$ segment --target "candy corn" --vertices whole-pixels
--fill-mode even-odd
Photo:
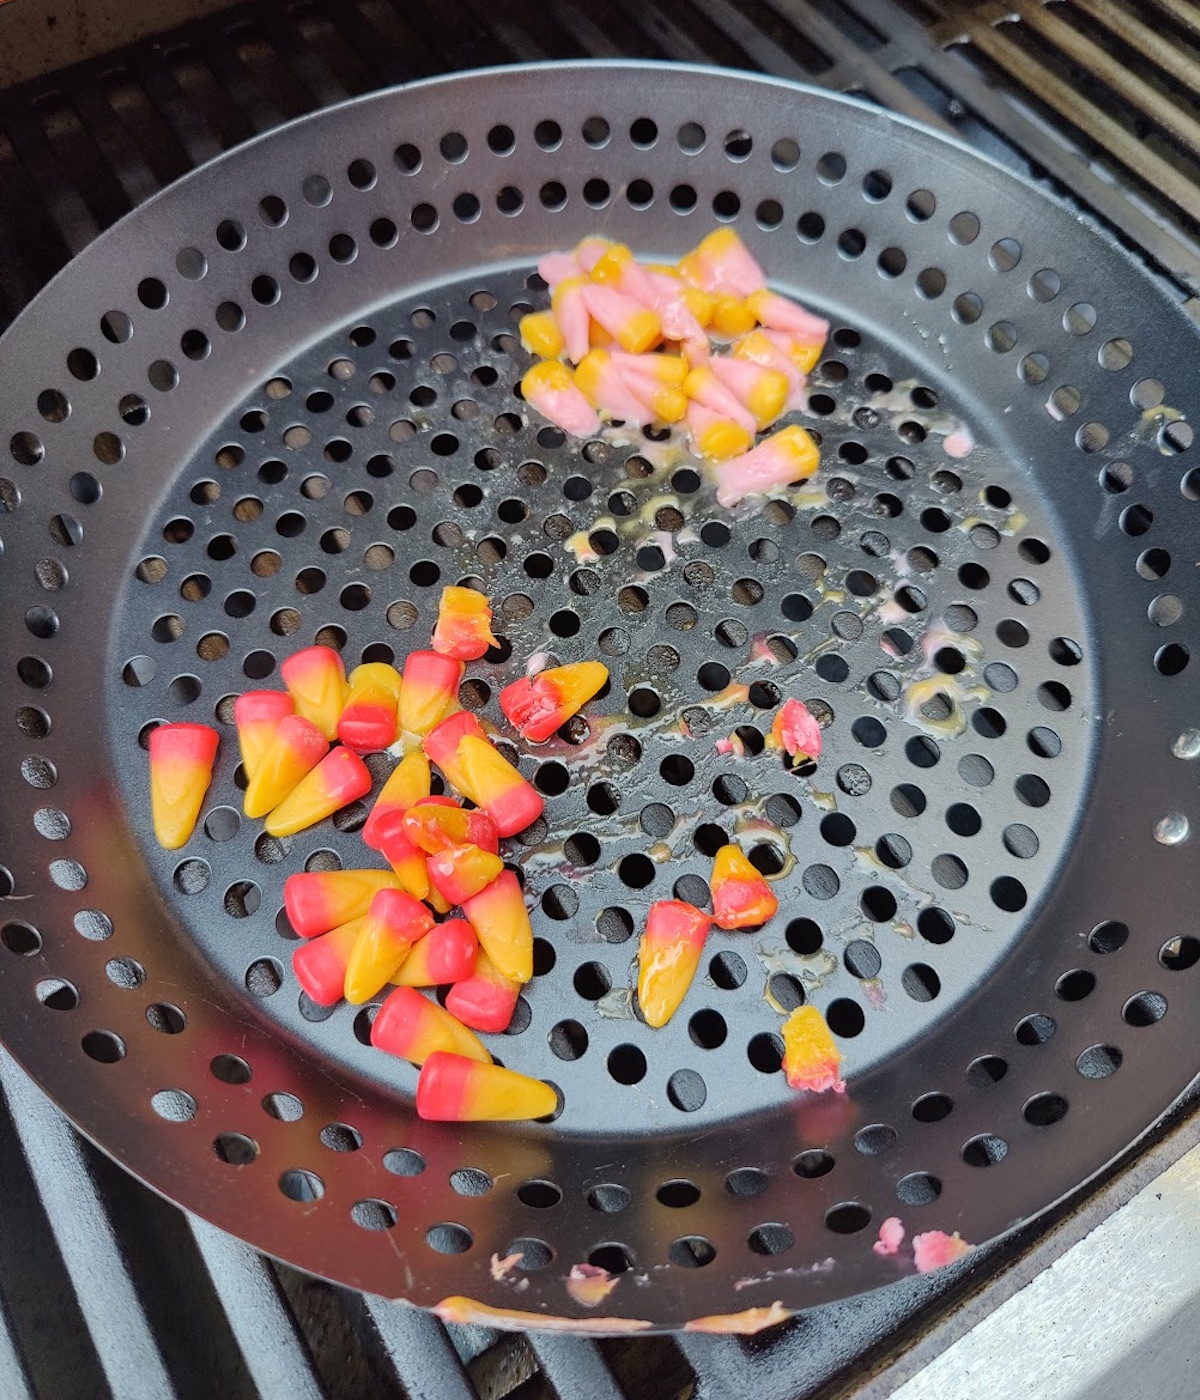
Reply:
[[[687,424],[698,453],[715,461],[720,462],[747,454],[753,439],[753,434],[741,423],[724,417],[702,404],[693,401],[688,404],[686,415]]]
[[[548,669],[533,677],[525,677],[503,688],[499,698],[501,709],[512,725],[528,740],[535,743],[545,742],[603,687],[608,679],[608,669],[600,662],[582,662]]]
[[[520,990],[520,984],[500,974],[485,953],[479,952],[472,974],[465,979],[456,981],[446,996],[446,1008],[464,1024],[479,1032],[502,1033],[510,1023]]]
[[[715,921],[719,927],[729,930],[758,926],[767,922],[778,910],[778,900],[766,880],[736,845],[724,845],[716,853],[710,882]]]
[[[444,721],[429,734],[425,742],[426,753],[459,792],[489,814],[500,837],[512,836],[528,826],[543,812],[544,800],[507,760],[484,737],[478,722],[465,711]]]
[[[294,712],[294,702],[289,693],[282,691],[254,690],[238,696],[234,705],[234,715],[243,767],[249,779],[269,745],[279,722],[284,716]]]
[[[345,704],[337,723],[337,736],[343,744],[360,754],[385,749],[396,739],[397,713],[401,684],[400,675],[392,666],[384,663],[363,663],[350,673]]]
[[[756,326],[756,318],[746,301],[729,294],[720,294],[715,297],[707,328],[710,334],[728,339],[747,333]]]
[[[193,722],[159,725],[149,736],[149,754],[152,820],[157,841],[166,849],[176,849],[185,844],[193,832],[211,777],[219,742],[217,730]]]
[[[412,806],[430,795],[430,766],[423,750],[417,749],[402,758],[386,781],[373,807],[362,832],[363,841],[373,849],[381,849],[378,836],[379,824],[392,812],[399,812],[401,816]]]
[[[292,956],[293,969],[298,981],[311,1000],[322,1006],[332,1006],[342,999],[346,969],[354,946],[365,920],[357,917],[294,948]]]
[[[286,914],[293,930],[303,939],[312,938],[366,914],[376,893],[382,889],[396,888],[398,883],[392,871],[363,869],[296,873],[288,877],[284,884],[283,897]]]
[[[473,845],[448,847],[427,858],[427,870],[431,885],[443,898],[449,907],[462,904],[485,889],[503,872],[505,866],[499,856]]]
[[[828,335],[829,323],[790,300],[761,286],[746,296],[746,303],[757,321],[769,330],[787,333],[817,346],[818,351]]]
[[[631,390],[606,349],[595,349],[589,351],[578,364],[575,373],[575,385],[593,406],[613,418],[636,426],[651,420],[651,412]]]
[[[736,361],[748,361],[783,374],[788,384],[788,393],[784,408],[792,410],[803,406],[806,375],[780,347],[765,332],[756,329],[739,338],[733,346],[731,357],[724,357]]]
[[[710,371],[754,417],[758,429],[766,429],[786,408],[789,394],[789,380],[781,371],[732,356],[716,356],[709,363]]]
[[[805,430],[796,425],[779,430],[752,449],[720,463],[717,468],[717,499],[724,506],[734,506],[747,495],[759,494],[806,479],[814,474],[818,466],[818,453],[816,445]]]
[[[385,985],[398,969],[413,946],[433,928],[433,917],[423,904],[403,890],[384,888],[374,896],[351,952],[345,971],[344,994],[346,1000],[355,1004],[365,1002]]]
[[[568,277],[560,280],[552,287],[551,306],[563,340],[567,358],[576,363],[583,359],[589,348],[590,315],[583,298],[585,283],[583,277]]]
[[[436,925],[413,946],[392,979],[398,985],[417,987],[433,986],[456,982],[471,976],[476,969],[479,950],[477,935],[465,919],[452,919]]]
[[[274,836],[292,835],[313,825],[368,793],[372,785],[371,775],[361,757],[347,748],[339,747],[330,751],[267,816],[264,824],[267,832]]]
[[[521,318],[518,329],[523,347],[531,353],[546,359],[556,358],[564,352],[565,342],[553,311],[530,312]],[[578,268],[571,262],[576,271],[570,275],[578,276]]]
[[[720,228],[707,235],[693,251],[679,261],[679,271],[686,280],[710,293],[726,293],[739,298],[746,298],[765,286],[763,270],[732,228]]]
[[[794,1089],[821,1092],[829,1089],[843,1093],[845,1086],[839,1075],[840,1054],[822,1014],[815,1006],[803,1005],[792,1011],[783,1025],[784,1051],[783,1066],[789,1086]]]
[[[662,338],[661,320],[656,313],[611,286],[589,282],[583,286],[581,296],[589,316],[607,332],[621,349],[633,353],[642,353],[655,347]]]
[[[581,271],[586,274],[590,274],[594,269],[597,262],[613,245],[612,240],[596,235],[590,235],[581,240],[574,251],[573,257]]]
[[[579,278],[583,276],[583,270],[574,254],[563,252],[552,252],[542,256],[537,265],[537,271],[551,289],[559,282],[569,278]]]
[[[336,739],[338,722],[346,697],[346,675],[340,655],[329,647],[312,646],[295,653],[281,663],[280,674],[295,703],[296,713],[311,721],[329,741]]]
[[[498,834],[494,823],[485,811],[463,809],[444,798],[438,803],[429,798],[409,809],[403,819],[405,833],[413,844],[429,856],[450,848],[473,845],[493,854],[498,852]]]
[[[492,612],[487,596],[473,589],[447,585],[443,590],[440,601],[438,619],[433,633],[432,644],[434,651],[464,661],[479,659],[497,642],[491,630]],[[575,432],[575,428],[562,424],[569,431]]]
[[[521,393],[526,402],[544,417],[574,436],[587,437],[594,435],[599,429],[599,420],[592,405],[576,383],[575,377],[569,368],[557,360],[547,359],[534,364],[524,375],[521,382]]]
[[[403,811],[393,810],[385,815],[376,826],[375,836],[380,852],[392,867],[399,886],[418,899],[423,900],[429,896],[429,883],[424,852],[413,845],[403,827]]]
[[[406,734],[419,737],[427,734],[458,705],[457,694],[463,671],[463,662],[435,651],[417,651],[410,654],[405,663],[398,711],[399,727]]]
[[[557,1093],[548,1084],[492,1064],[481,1064],[457,1054],[434,1053],[427,1058],[418,1079],[416,1098],[417,1113],[422,1119],[448,1122],[534,1119],[549,1116],[557,1107]]]
[[[680,1005],[696,971],[707,934],[712,922],[705,913],[682,901],[659,901],[651,906],[639,947],[638,999],[643,1017],[650,1026],[657,1028],[666,1024]]]
[[[465,1057],[470,1061],[490,1065],[491,1056],[475,1035],[434,1001],[426,998],[413,988],[401,985],[390,993],[379,1010],[371,1029],[371,1043],[378,1048],[420,1065],[433,1053],[446,1051],[457,1057]]]
[[[800,372],[806,375],[813,369],[819,360],[824,344],[823,335],[798,336],[789,332],[766,329],[762,332],[793,364]]]
[[[822,734],[819,724],[804,705],[793,698],[786,701],[776,713],[767,742],[773,747],[781,747],[797,762],[816,760],[822,751]]]
[[[448,914],[453,906],[430,881],[430,887],[424,901],[439,915]],[[427,866],[429,857],[425,859]]]
[[[329,750],[328,740],[317,726],[299,714],[284,716],[278,723],[274,737],[256,765],[243,797],[243,810],[248,817],[261,817],[276,808],[312,769],[316,767]]]
[[[462,911],[474,930],[481,946],[491,962],[502,975],[523,984],[532,978],[532,929],[519,882],[513,872],[506,870],[487,888],[464,902]]]

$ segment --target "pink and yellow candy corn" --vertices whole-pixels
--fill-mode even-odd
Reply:
[[[640,425],[651,420],[651,412],[629,388],[606,349],[589,350],[575,370],[575,384],[593,406],[611,417],[633,425]]]
[[[553,359],[562,354],[565,348],[564,338],[553,311],[530,312],[522,317],[518,327],[522,345],[530,353],[546,359]],[[578,276],[578,267],[575,271],[567,275]]]
[[[644,1018],[651,1027],[657,1028],[666,1024],[680,1005],[697,969],[711,920],[705,913],[682,901],[659,901],[650,907],[646,928],[639,943],[638,1001]]]
[[[502,975],[483,952],[479,952],[471,976],[455,982],[446,995],[446,1008],[464,1024],[475,1030],[488,1033],[501,1033],[508,1027],[519,995],[520,984]]]
[[[726,418],[700,403],[694,401],[689,404],[686,414],[686,421],[697,451],[700,455],[718,462],[736,458],[747,453],[753,441],[753,435],[742,423]]]
[[[425,987],[457,982],[472,975],[476,967],[479,948],[477,936],[467,921],[460,918],[438,924],[412,947],[392,979],[397,985]]]
[[[715,297],[707,329],[710,334],[723,338],[733,338],[749,332],[756,326],[756,319],[747,302],[729,294],[720,294]]]
[[[301,939],[317,936],[366,914],[375,895],[382,889],[397,888],[398,882],[392,871],[362,869],[304,872],[290,875],[285,882],[283,894],[285,911],[292,928]]]
[[[759,322],[770,330],[788,333],[820,347],[828,335],[829,323],[792,301],[761,286],[745,296],[747,305]]]
[[[474,845],[494,855],[498,852],[498,834],[494,823],[487,813],[479,809],[467,810],[444,798],[439,802],[428,799],[410,808],[404,816],[404,830],[410,841],[428,856],[454,847]]]
[[[544,810],[544,800],[486,738],[474,717],[463,712],[445,721],[429,734],[425,743],[426,753],[458,791],[490,816],[500,837],[511,836],[529,826]]]
[[[311,721],[330,742],[336,738],[338,721],[346,700],[346,674],[340,654],[328,647],[311,646],[293,654],[281,663],[280,674],[295,703],[296,713]]]
[[[512,871],[505,870],[488,886],[463,904],[462,911],[474,930],[481,946],[491,962],[502,975],[521,984],[528,982],[533,974],[533,935],[520,884]]]
[[[192,723],[160,724],[149,736],[149,756],[152,818],[156,837],[160,845],[169,850],[177,849],[185,844],[193,832],[211,777],[219,742],[218,732],[208,726]]]
[[[754,415],[717,376],[711,366],[711,362],[707,362],[692,369],[684,383],[684,390],[692,401],[709,409],[721,417],[741,425],[752,438],[758,426]]]
[[[631,369],[618,369],[624,383],[643,406],[645,413],[654,421],[671,424],[681,421],[685,416],[689,400],[683,390]]]
[[[621,349],[631,353],[641,353],[653,349],[662,339],[662,327],[660,317],[653,311],[611,286],[598,283],[587,283],[582,289],[582,300],[591,318],[607,332]]]
[[[364,663],[354,669],[349,676],[346,700],[337,724],[337,736],[343,744],[360,754],[387,749],[396,738],[398,705],[402,679],[393,666],[383,663]]]
[[[758,926],[765,923],[778,911],[778,901],[768,882],[736,845],[726,844],[716,853],[710,882],[715,922],[723,929],[730,930]]]
[[[770,329],[764,329],[763,333],[788,358],[799,371],[807,376],[818,362],[824,347],[823,336],[810,335],[806,336]]]
[[[679,356],[663,353],[630,354],[619,350],[611,351],[609,357],[613,365],[623,373],[632,372],[638,376],[653,380],[665,386],[682,388],[690,370],[688,363]]]
[[[578,266],[584,274],[590,274],[594,269],[598,261],[613,245],[612,240],[596,235],[588,235],[575,248],[573,256]]]
[[[384,986],[397,971],[412,947],[433,928],[433,917],[425,906],[410,894],[398,889],[382,889],[373,897],[345,969],[344,998],[355,1005],[365,1002]]]
[[[803,1005],[793,1010],[783,1025],[784,1052],[783,1067],[789,1086],[796,1090],[819,1093],[829,1090],[842,1093],[846,1087],[839,1074],[841,1056],[820,1010],[811,1005]]]
[[[477,846],[449,846],[427,858],[427,869],[431,885],[451,907],[462,904],[485,889],[504,871],[504,864],[498,855],[482,850]]]
[[[781,371],[732,356],[716,356],[710,362],[711,371],[721,382],[755,418],[757,429],[764,429],[776,420],[786,407],[789,394],[789,380]]]
[[[590,315],[583,298],[585,280],[581,277],[567,277],[560,280],[554,285],[551,296],[551,306],[563,339],[567,358],[576,364],[583,359],[589,348]]]
[[[679,261],[679,271],[688,281],[710,293],[726,293],[744,299],[765,286],[765,278],[761,267],[732,228],[721,228],[709,233],[693,251]]]
[[[809,433],[797,426],[789,426],[779,430],[750,450],[719,463],[717,467],[717,499],[723,506],[732,507],[749,495],[759,494],[809,478],[816,472],[819,463],[818,450]]]
[[[380,850],[378,834],[380,823],[393,811],[401,815],[411,807],[430,795],[431,774],[428,760],[422,750],[418,749],[405,755],[389,775],[373,807],[362,832],[363,841],[373,849]]]
[[[338,926],[301,944],[292,953],[292,966],[298,981],[311,1000],[322,1006],[333,1006],[342,998],[346,968],[365,919],[360,917]]]
[[[549,252],[540,258],[537,265],[537,271],[551,289],[559,282],[569,277],[582,277],[583,271],[574,254],[565,252]]]
[[[816,761],[822,750],[822,733],[817,721],[802,703],[792,697],[776,712],[767,741],[771,747],[780,747],[797,762]]]
[[[337,747],[330,751],[267,816],[264,825],[267,832],[275,837],[292,835],[313,825],[368,793],[372,785],[371,775],[361,757],[347,748]]]
[[[235,700],[234,715],[243,767],[249,779],[269,745],[279,722],[283,717],[294,712],[294,701],[286,691],[255,690],[243,693]]]
[[[278,723],[273,739],[259,760],[249,780],[243,799],[243,810],[248,817],[261,817],[276,808],[319,763],[329,750],[329,743],[323,733],[309,720],[298,714],[284,716]]]
[[[390,993],[379,1010],[371,1029],[371,1043],[376,1047],[420,1066],[431,1054],[442,1051],[482,1064],[491,1064],[491,1056],[475,1035],[434,1001],[428,999],[411,987],[399,986]]]
[[[425,1120],[453,1122],[474,1121],[514,1121],[546,1117],[557,1109],[557,1092],[548,1084],[492,1064],[481,1064],[457,1054],[434,1053],[426,1059],[418,1079],[416,1101],[417,1115]]]
[[[792,359],[764,331],[756,329],[739,338],[733,347],[731,359],[738,361],[747,361],[783,374],[789,385],[785,408],[791,410],[805,406],[804,392],[806,376]]]
[[[599,420],[594,408],[577,385],[571,370],[558,360],[548,359],[534,364],[524,375],[521,382],[521,393],[527,404],[564,431],[578,437],[590,437],[599,430]]]
[[[463,662],[435,651],[417,651],[410,654],[405,662],[398,713],[399,727],[404,734],[420,737],[427,734],[458,705],[457,694],[463,671]]]
[[[545,742],[603,687],[608,679],[608,669],[600,662],[580,662],[546,670],[535,676],[522,678],[503,688],[499,698],[501,709],[512,725],[528,740],[535,743]]]
[[[456,586],[448,586],[443,589],[439,605],[439,612],[432,639],[433,651],[463,661],[480,659],[497,642],[491,630],[492,610],[487,596],[473,589]],[[561,424],[567,431],[576,432],[574,428]]]

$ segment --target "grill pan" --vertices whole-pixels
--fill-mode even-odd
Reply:
[[[1189,661],[1195,604],[1195,327],[1140,267],[1042,192],[955,144],[865,105],[788,84],[694,68],[619,63],[487,71],[377,94],[295,123],[224,156],[154,199],[84,250],[0,342],[4,757],[0,998],[4,1042],[87,1134],[155,1189],[274,1255],[344,1284],[432,1306],[460,1294],[531,1324],[663,1329],[751,1308],[800,1309],[881,1286],[913,1266],[870,1249],[883,1218],[983,1241],[1038,1213],[1098,1172],[1166,1110],[1195,1075],[1198,1023],[1190,841],[1200,740]],[[462,700],[497,720],[496,694],[532,654],[606,660],[614,683],[579,726],[519,763],[548,796],[546,824],[512,845],[534,912],[538,970],[497,1057],[563,1090],[554,1124],[425,1125],[411,1111],[415,1071],[366,1045],[371,1008],[320,1012],[297,994],[280,894],[286,873],[362,863],[360,809],[280,844],[240,817],[231,697],[271,680],[288,651],[319,639],[358,659],[401,659],[428,636],[441,584],[477,577],[493,597],[504,645],[468,670]],[[671,258],[730,220],[779,285],[830,317],[834,330],[802,420],[823,438],[819,487],[733,514],[652,438],[578,444],[532,420],[512,390],[525,364],[514,321],[544,296],[531,271],[538,255],[598,231]],[[657,897],[703,898],[710,851],[733,833],[776,875],[782,913],[759,935],[713,933],[699,979],[668,1029],[649,1032],[623,996],[646,908]],[[154,721],[215,718],[225,739],[201,824],[185,851],[162,853],[149,832],[143,743]],[[845,1098],[792,1096],[778,1073],[780,1014],[805,996],[838,1031],[850,1088]],[[805,698],[826,724],[822,764],[805,777],[756,752],[779,695]],[[603,1304],[588,1309],[564,1285],[583,1260],[619,1276]],[[727,675],[755,684],[748,701],[724,705]],[[737,728],[748,754],[722,758],[713,742]]]

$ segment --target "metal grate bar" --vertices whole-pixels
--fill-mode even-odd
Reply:
[[[1155,30],[1130,12],[1102,0],[1074,0],[1074,8],[1099,23],[1121,42],[1131,47],[1193,93],[1200,92],[1200,63],[1164,34]],[[1200,37],[1200,20],[1195,33]]]
[[[573,1396],[586,1396],[590,1400],[621,1400],[623,1393],[596,1342],[588,1339],[571,1337],[550,1333],[530,1334],[530,1343],[543,1375],[563,1400]]]
[[[362,1316],[394,1370],[395,1380],[411,1400],[476,1400],[476,1393],[442,1324],[433,1316],[403,1304],[363,1294],[353,1305],[361,1305]]]
[[[28,1376],[19,1356],[7,1307],[0,1303],[0,1394],[7,1400],[34,1400]]]

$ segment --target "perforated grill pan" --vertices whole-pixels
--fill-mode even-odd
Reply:
[[[96,240],[28,309],[1,342],[3,800],[0,1019],[4,1041],[89,1136],[164,1194],[279,1257],[344,1284],[433,1305],[448,1297],[602,1328],[663,1327],[774,1304],[794,1310],[883,1285],[914,1265],[871,1249],[884,1218],[981,1242],[1042,1210],[1107,1164],[1176,1099],[1197,1068],[1194,698],[1196,329],[1128,257],[1038,190],[955,145],[871,108],[783,83],[698,69],[622,64],[483,72],[379,94],[297,122],[211,163]],[[288,872],[362,863],[361,809],[280,844],[240,817],[231,696],[276,679],[281,657],[318,639],[348,659],[402,658],[427,639],[441,583],[478,578],[495,600],[502,647],[469,667],[462,700],[499,724],[496,693],[534,655],[607,661],[612,687],[568,733],[518,761],[548,796],[546,823],[513,843],[539,937],[536,976],[496,1056],[561,1088],[565,1108],[553,1124],[458,1127],[414,1120],[415,1071],[365,1043],[372,1009],[322,1012],[298,995],[280,892]],[[535,259],[595,231],[674,258],[720,221],[731,221],[779,286],[830,317],[834,332],[799,419],[822,436],[821,484],[728,513],[690,465],[650,438],[573,443],[533,419],[513,390],[525,364],[514,321],[543,300]],[[733,835],[775,876],[782,912],[762,933],[713,933],[697,983],[668,1029],[645,1028],[624,993],[646,908],[674,891],[702,902],[712,849]],[[184,852],[162,853],[149,833],[144,736],[155,720],[216,722],[224,740],[202,823]],[[825,1011],[844,1052],[847,1095],[795,1096],[778,1073],[782,1013],[805,997]],[[776,703],[804,698],[827,726],[819,768],[793,775],[760,746]],[[565,1287],[572,1265],[590,1260],[619,1279],[592,1308]],[[714,747],[736,730],[744,756]]]

